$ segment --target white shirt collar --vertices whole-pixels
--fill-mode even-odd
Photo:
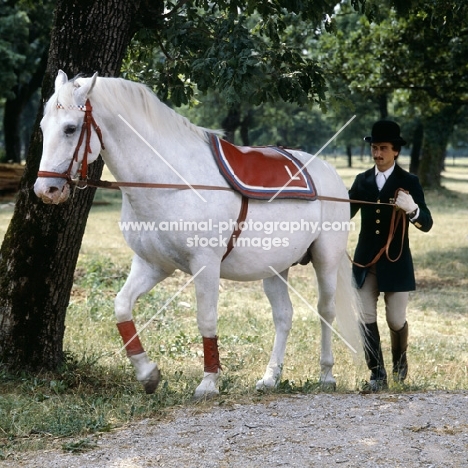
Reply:
[[[383,172],[381,173],[384,175],[385,179],[386,181],[390,175],[391,175],[394,170],[395,166],[395,162],[390,168]],[[376,166],[375,167],[375,175],[376,175],[380,172]]]

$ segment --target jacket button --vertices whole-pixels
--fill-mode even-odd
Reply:
[[[376,219],[376,223],[379,224],[380,223],[380,219]]]
[[[380,209],[376,209],[376,213],[380,213]]]
[[[380,234],[380,231],[378,230],[375,231],[376,234]]]

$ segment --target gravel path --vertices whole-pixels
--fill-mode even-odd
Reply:
[[[325,394],[284,397],[265,403],[224,407],[215,405],[202,412],[190,408],[175,410],[172,421],[145,420],[127,427],[99,437],[93,450],[78,454],[70,454],[59,451],[48,451],[25,454],[21,459],[0,462],[0,466],[46,468],[141,468],[146,467],[197,468],[326,467],[468,467],[468,392],[454,393],[435,392],[420,394],[394,394],[361,395]]]

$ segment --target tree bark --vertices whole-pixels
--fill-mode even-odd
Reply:
[[[422,123],[418,122],[415,129],[413,133],[411,153],[410,154],[410,163],[409,172],[414,174],[418,174],[422,146],[424,133],[424,128]]]
[[[40,109],[29,149],[26,168],[13,217],[0,250],[0,358],[9,369],[55,370],[63,361],[63,341],[65,317],[73,281],[73,276],[89,211],[91,207],[95,189],[78,190],[66,204],[55,206],[45,205],[37,199],[32,189],[38,171],[42,150],[42,136],[38,126],[43,109]],[[71,77],[79,73],[87,75],[98,71],[101,76],[113,76],[118,75],[125,52],[133,33],[140,7],[140,1],[114,0],[58,0],[55,15],[48,60],[42,91],[44,100],[50,96],[57,71],[61,68]],[[90,178],[100,177],[103,163],[100,159],[90,167]]]
[[[437,113],[435,113],[425,118],[423,123],[424,129],[424,137],[418,174],[423,187],[428,188],[439,188],[441,185],[441,173],[443,169],[447,145],[455,124],[458,117],[459,106],[446,106]]]

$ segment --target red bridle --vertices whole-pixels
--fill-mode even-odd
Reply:
[[[101,149],[105,149],[103,142],[101,130],[97,124],[92,114],[92,107],[88,98],[84,106],[78,106],[74,107],[84,112],[84,118],[79,139],[69,166],[66,172],[62,173],[47,171],[38,171],[38,177],[53,178],[65,178],[70,184],[72,181],[71,174],[74,162],[78,162],[79,151],[86,133],[86,138],[83,159],[81,164],[80,179],[86,181],[87,179],[88,165],[88,154],[92,152],[90,145],[91,133],[93,127],[98,137],[101,144]],[[57,102],[57,109],[64,109],[63,105]]]

